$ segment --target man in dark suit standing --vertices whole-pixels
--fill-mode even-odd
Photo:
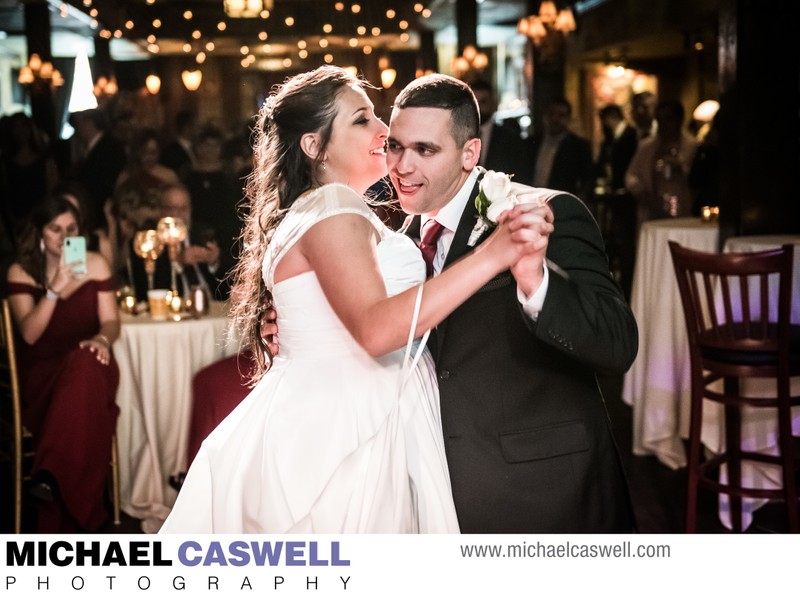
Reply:
[[[500,171],[510,174],[514,174],[513,181],[525,184],[530,184],[532,179],[532,163],[528,147],[520,135],[520,130],[516,120],[508,120],[501,125],[493,121],[498,106],[497,97],[493,87],[487,81],[479,80],[471,83],[471,88],[477,100],[480,118],[481,155],[478,164],[488,170]]]
[[[79,112],[75,112],[70,115],[70,123],[76,132],[70,142],[71,147],[70,164],[66,177],[77,180],[87,190],[90,202],[86,216],[90,223],[87,232],[92,232],[105,222],[104,205],[114,192],[117,180],[127,161],[126,148],[118,141],[106,132],[107,124],[104,113],[98,109],[90,109]]]
[[[610,104],[600,109],[598,113],[602,127],[603,137],[596,166],[597,177],[605,181],[610,190],[625,190],[625,174],[637,147],[638,139],[636,130],[625,121],[621,108],[615,104]]]
[[[437,363],[445,444],[456,508],[463,533],[502,533],[631,532],[633,521],[626,483],[596,378],[596,372],[623,373],[636,356],[638,336],[635,320],[609,272],[599,229],[585,206],[572,194],[544,189],[528,189],[549,201],[555,226],[545,250],[524,257],[513,269],[497,276],[440,324],[429,342]],[[474,200],[478,192],[479,170],[475,168],[480,152],[477,109],[473,94],[463,82],[443,75],[428,75],[409,84],[395,100],[388,141],[387,163],[403,209],[414,215],[406,231],[413,236],[433,218],[443,227],[432,262],[435,273],[470,250],[468,241],[477,217]],[[528,226],[535,228],[538,220],[534,210],[529,212]]]
[[[584,200],[588,198],[594,187],[593,163],[590,142],[570,131],[568,127],[572,111],[571,105],[565,98],[557,98],[546,107],[543,116],[543,134],[536,134],[533,139],[532,156],[534,167],[533,186],[544,187],[571,193]]]

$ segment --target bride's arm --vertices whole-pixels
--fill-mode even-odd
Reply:
[[[322,220],[305,233],[298,246],[301,254],[315,272],[328,301],[345,326],[357,341],[370,355],[381,356],[406,344],[418,289],[412,288],[393,297],[387,297],[376,254],[377,232],[368,220],[359,215],[348,214],[335,216]],[[458,306],[497,274],[514,264],[524,248],[523,244],[513,242],[506,226],[502,225],[471,254],[446,269],[438,276],[425,282],[417,329],[418,335],[439,323]]]

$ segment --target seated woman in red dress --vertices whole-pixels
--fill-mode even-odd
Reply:
[[[79,212],[63,196],[46,200],[32,215],[29,226],[20,244],[16,262],[7,270],[9,301],[19,337],[19,371],[24,423],[33,435],[35,452],[31,493],[39,500],[38,531],[49,533],[97,530],[106,519],[105,489],[118,410],[115,399],[120,374],[111,352],[111,345],[119,335],[120,325],[109,266],[99,254],[87,252],[87,274],[77,274],[64,261],[62,250],[64,239],[81,234]]]

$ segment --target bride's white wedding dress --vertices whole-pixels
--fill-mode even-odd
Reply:
[[[272,282],[276,264],[309,228],[326,217],[347,213],[365,216],[379,232],[378,258],[388,294],[393,295],[423,282],[426,270],[420,252],[410,239],[387,229],[350,187],[330,183],[298,199],[276,230],[265,257],[263,276],[272,293],[280,331],[280,355],[249,395],[206,440],[192,464],[175,505],[161,532],[179,533],[357,533],[458,532],[443,444],[435,369],[426,349],[418,363],[404,370],[404,349],[379,358],[370,357],[355,341],[329,306],[313,270],[276,283]]]

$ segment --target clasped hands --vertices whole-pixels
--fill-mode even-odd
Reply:
[[[509,266],[520,290],[527,296],[532,295],[540,285],[544,277],[544,261],[550,234],[554,231],[552,207],[536,199],[526,203],[524,193],[518,196],[520,203],[498,215],[499,233],[505,228],[516,250],[516,255],[511,257],[513,261]]]

